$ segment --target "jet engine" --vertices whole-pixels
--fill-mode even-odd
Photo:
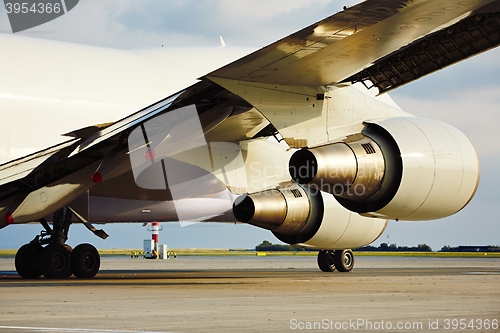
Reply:
[[[290,175],[298,184],[307,184],[320,190],[333,194],[340,204],[351,211],[367,216],[391,219],[412,220],[430,220],[449,216],[461,210],[472,198],[478,186],[480,170],[477,155],[471,143],[464,134],[452,126],[436,121],[412,117],[404,117],[365,122],[365,127],[361,133],[348,136],[339,142],[315,148],[298,150],[291,158],[289,164]]]
[[[356,213],[351,212],[340,205],[331,194],[319,191],[313,186],[293,184],[286,186],[267,190],[239,197],[234,203],[233,212],[237,220],[270,230],[277,238],[286,243],[306,245],[326,249],[341,249],[361,247],[370,243],[377,239],[385,229],[388,220],[364,217]]]

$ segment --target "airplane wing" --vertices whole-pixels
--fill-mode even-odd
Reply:
[[[207,75],[208,78],[218,78],[283,85],[324,86],[348,82],[367,82],[370,87],[378,88],[380,94],[386,92],[469,57],[497,46],[500,42],[500,0],[464,1],[449,0],[441,1],[383,0],[369,0],[349,8],[301,30]]]
[[[58,181],[70,173],[81,170],[95,162],[97,166],[108,163],[105,159],[112,151],[124,150],[124,137],[147,120],[180,107],[196,104],[207,141],[222,141],[231,142],[273,134],[277,131],[268,120],[243,99],[214,83],[219,78],[280,85],[323,86],[345,83],[368,82],[383,93],[468,57],[497,46],[500,42],[500,0],[454,1],[368,0],[329,17],[206,75],[196,84],[109,126],[85,130],[87,134],[59,147],[53,147],[30,156],[0,166],[0,201],[11,203],[11,198]]]
[[[49,192],[43,189],[67,188],[63,191],[81,194],[93,187],[90,195],[113,198],[123,198],[133,200],[167,201],[172,200],[170,193],[144,189],[135,184],[130,158],[131,154],[129,136],[136,129],[149,123],[158,128],[154,122],[161,116],[190,105],[195,105],[196,121],[200,124],[201,135],[205,135],[207,141],[222,141],[222,133],[225,133],[225,141],[237,141],[256,136],[269,122],[256,111],[251,111],[252,107],[239,97],[210,82],[202,81],[168,97],[114,123],[87,127],[64,135],[73,137],[65,142],[4,164],[0,166],[0,210],[9,211],[31,202],[30,196],[46,196]],[[206,186],[200,186],[199,191],[191,191],[189,195],[219,192],[227,188],[213,176],[208,178]],[[183,175],[206,176],[206,171],[186,163],[176,162],[175,169],[185,171]],[[143,142],[143,146],[150,144],[151,140]],[[224,127],[220,124],[229,118]],[[56,206],[66,204],[51,202]],[[103,178],[109,182],[100,184]],[[70,201],[70,195],[63,195]],[[171,180],[170,185],[177,182]]]

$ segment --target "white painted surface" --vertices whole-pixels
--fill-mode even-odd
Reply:
[[[0,44],[2,48],[0,55],[0,70],[2,76],[0,86],[0,164],[15,159],[62,142],[69,138],[60,135],[88,126],[116,121],[157,101],[173,94],[197,82],[197,78],[242,56],[252,50],[244,48],[201,48],[173,49],[165,48],[135,51],[125,51],[10,35],[0,34]]]

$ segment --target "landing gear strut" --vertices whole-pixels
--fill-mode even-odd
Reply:
[[[81,244],[72,249],[69,245],[65,244],[68,238],[68,233],[71,223],[72,211],[67,208],[65,214],[63,208],[54,213],[53,224],[52,229],[44,218],[40,222],[45,229],[29,243],[22,246],[18,251],[15,258],[15,264],[18,274],[23,278],[37,278],[42,275],[47,278],[62,279],[67,278],[73,274],[79,278],[93,278],[97,273],[100,266],[100,259],[99,254],[95,247],[89,244]]]
[[[349,249],[343,250],[334,250],[336,251],[328,250],[321,250],[319,251],[317,260],[319,268],[324,272],[332,272],[336,269],[340,272],[347,272],[351,271],[354,265],[354,256],[353,251]]]

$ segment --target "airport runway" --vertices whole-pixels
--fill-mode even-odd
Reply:
[[[181,257],[176,260],[150,260],[109,257],[102,258],[101,271],[93,280],[70,279],[61,281],[41,279],[35,280],[22,280],[15,274],[13,258],[0,258],[0,332],[108,332],[283,332],[306,331],[357,332],[500,332],[494,325],[500,318],[500,259],[368,257],[357,257],[355,269],[349,273],[322,273],[316,267],[315,257],[253,257]]]

